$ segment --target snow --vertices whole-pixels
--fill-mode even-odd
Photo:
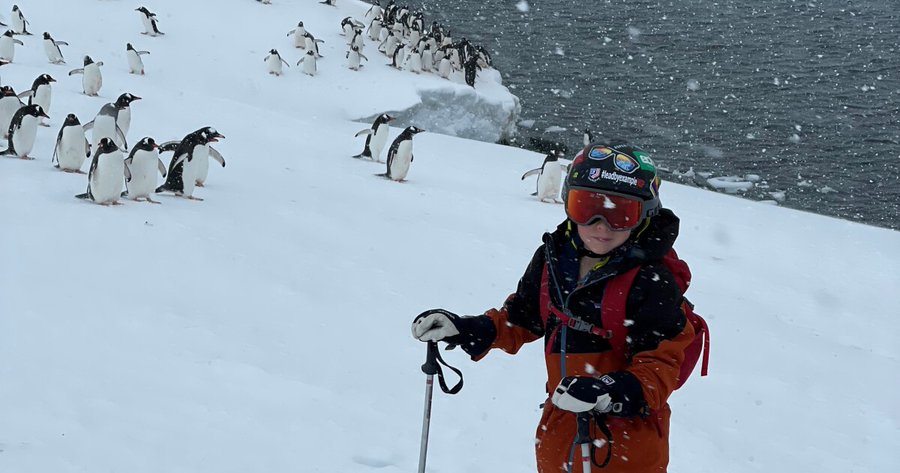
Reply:
[[[517,177],[541,163],[543,155],[429,132],[415,137],[415,159],[405,184],[374,177],[384,165],[351,159],[363,147],[356,118],[417,105],[423,90],[462,90],[431,76],[405,73],[381,66],[373,43],[366,43],[372,64],[355,73],[344,65],[340,18],[362,17],[367,5],[343,0],[334,8],[313,2],[220,0],[212,10],[204,2],[154,1],[164,37],[143,37],[134,3],[74,1],[18,3],[34,30],[67,42],[65,67],[48,65],[38,37],[26,37],[14,64],[2,67],[3,82],[23,91],[43,71],[55,76],[50,128],[39,129],[34,161],[0,158],[0,387],[0,471],[20,473],[75,472],[410,472],[417,466],[424,388],[424,346],[409,337],[409,322],[423,309],[439,306],[467,315],[500,305],[515,285],[542,236],[563,218],[562,206],[542,203],[530,196],[535,184]],[[712,375],[692,380],[671,398],[673,410],[671,472],[883,472],[900,470],[900,439],[898,322],[900,274],[890,262],[900,261],[900,233],[666,183],[661,188],[663,202],[683,218],[677,250],[690,264],[695,277],[688,295],[712,326]],[[218,146],[229,166],[212,166],[207,186],[194,192],[204,203],[161,195],[162,205],[128,202],[118,207],[95,206],[72,197],[85,190],[86,176],[61,173],[51,167],[52,145],[66,112],[88,122],[104,103],[127,91],[145,98],[135,103],[129,142],[148,135],[165,142],[209,124],[227,136]],[[444,357],[465,372],[466,386],[458,396],[435,395],[428,472],[534,471],[533,438],[545,393],[541,346],[532,343],[515,357],[496,352],[474,365],[457,349]],[[300,55],[285,35],[301,18],[323,43],[319,74],[309,78],[291,66],[281,78],[266,74],[263,58],[275,46],[292,65]],[[85,53],[105,62],[101,98],[82,96],[80,76],[66,76]],[[146,50],[146,77],[128,75],[125,42]],[[103,34],[82,25],[101,18]]]

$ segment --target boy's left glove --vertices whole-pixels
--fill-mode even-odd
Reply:
[[[562,379],[552,394],[551,401],[558,408],[576,413],[588,412],[592,410],[602,413],[609,413],[613,415],[626,417],[640,414],[645,405],[639,383],[633,375],[627,372],[617,372],[608,374],[598,378],[585,376],[567,377]]]

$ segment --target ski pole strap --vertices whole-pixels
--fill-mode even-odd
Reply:
[[[440,387],[444,393],[451,394],[457,394],[461,389],[463,385],[463,377],[460,370],[447,364],[441,356],[436,342],[427,342],[427,355],[425,364],[422,365],[422,371],[429,375],[437,375]],[[448,388],[444,378],[443,370],[441,368],[441,364],[452,371],[459,377],[459,381],[452,388]]]
[[[612,433],[606,422],[606,414],[596,413],[598,412],[592,412],[596,425],[606,438],[606,456],[602,463],[596,463],[595,456],[596,446],[594,442],[591,442],[591,460],[593,464],[599,468],[604,468],[610,463],[612,454],[612,448],[613,438]]]

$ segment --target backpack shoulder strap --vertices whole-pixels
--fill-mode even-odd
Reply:
[[[628,295],[641,266],[637,266],[608,280],[605,287],[601,305],[601,318],[603,327],[611,332],[609,340],[613,352],[623,359],[627,358],[626,347],[627,330],[626,323],[626,305]]]

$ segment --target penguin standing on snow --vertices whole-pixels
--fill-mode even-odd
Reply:
[[[51,162],[55,162],[55,166],[64,172],[84,173],[80,170],[86,158],[90,157],[90,146],[85,135],[84,129],[77,117],[73,114],[68,114],[59,132],[54,149],[53,157]]]
[[[423,48],[421,55],[421,62],[422,66],[421,69],[426,72],[432,72],[434,68],[434,58],[430,43],[426,43]]]
[[[27,155],[32,151],[37,131],[38,121],[40,117],[50,118],[43,111],[40,106],[36,105],[27,105],[19,109],[13,117],[8,130],[9,137],[7,150],[0,151],[0,155],[14,155],[24,159],[35,159]]]
[[[317,71],[316,62],[316,53],[312,50],[307,50],[306,55],[297,62],[298,67],[302,62],[303,66],[302,71],[306,74],[311,76],[315,75]]]
[[[409,54],[407,55],[404,67],[405,70],[412,72],[416,74],[420,74],[422,70],[422,58],[421,54],[416,47],[413,47]]]
[[[141,33],[152,36],[164,35],[164,33],[159,30],[157,24],[158,20],[156,14],[150,12],[147,8],[142,6],[136,9],[135,11],[139,12],[145,31]]]
[[[25,45],[22,41],[13,37],[13,33],[11,30],[7,30],[0,38],[0,60],[12,63],[15,55],[15,45]]]
[[[48,32],[43,32],[43,41],[44,49],[50,63],[55,64],[65,64],[64,58],[59,47],[61,45],[69,46],[67,42],[54,40]]]
[[[12,15],[11,24],[12,30],[14,34],[23,35],[31,35],[33,34],[27,31],[27,24],[29,23],[25,18],[23,14],[17,5],[13,5],[12,10]]]
[[[128,93],[124,93],[113,103],[108,103],[104,105],[98,113],[94,120],[84,125],[84,130],[92,130],[92,144],[96,147],[102,138],[109,138],[124,149],[128,148],[126,137],[127,132],[127,128],[130,128],[130,103],[141,98]],[[123,125],[126,129],[122,129]]]
[[[8,130],[12,118],[19,109],[26,105],[21,101],[21,97],[27,96],[31,94],[30,90],[17,95],[11,86],[2,86],[0,89],[0,130],[2,130],[4,139],[8,137]]]
[[[40,105],[43,110],[46,114],[49,114],[51,102],[51,83],[56,81],[49,75],[47,74],[42,74],[37,77],[33,83],[28,103],[29,105],[34,104]],[[49,127],[51,125],[44,123],[42,119],[39,124]]]
[[[102,205],[121,205],[118,201],[121,196],[124,180],[128,178],[128,171],[124,164],[124,158],[123,154],[113,141],[104,137],[100,142],[98,148],[94,154],[88,175],[88,184],[86,193],[76,195],[76,198],[90,200]]]
[[[360,154],[353,156],[355,158],[366,158],[380,163],[380,156],[390,132],[390,127],[389,123],[395,118],[385,113],[384,113],[378,116],[373,123],[370,128],[362,130],[356,133],[355,138],[365,134],[366,138],[364,149]]]
[[[561,153],[555,150],[552,150],[545,158],[541,167],[528,171],[522,176],[522,180],[532,175],[538,174],[537,187],[537,191],[531,195],[537,195],[541,202],[559,202],[560,183],[562,178],[562,167],[558,162]]]
[[[289,65],[280,55],[276,49],[270,49],[269,54],[265,57],[264,61],[267,65],[268,73],[277,76],[279,76],[283,74],[282,64],[289,67]]]
[[[478,62],[479,61],[477,56],[471,56],[466,59],[463,65],[463,67],[465,74],[465,80],[468,85],[474,88],[477,75],[477,70],[482,69]]]
[[[126,48],[126,55],[129,65],[130,74],[135,74],[144,75],[144,65],[141,58],[142,55],[148,55],[150,51],[139,51],[134,48],[131,43],[127,43]]]
[[[288,38],[293,35],[293,39],[294,47],[297,48],[305,49],[306,45],[306,34],[307,32],[302,21],[300,21],[295,29],[293,29],[287,33]]]
[[[317,39],[311,34],[307,32],[304,37],[305,39],[305,48],[308,52],[313,51],[317,57],[323,57],[319,52],[318,43],[324,43],[324,40]]]
[[[161,145],[161,151],[175,151],[168,168],[167,181],[156,189],[155,193],[172,192],[178,196],[182,196],[192,200],[203,200],[192,195],[195,187],[198,167],[198,163],[203,160],[208,160],[210,153],[209,143],[225,137],[211,127],[205,127],[187,135],[184,139],[169,146]]]
[[[103,62],[94,62],[90,56],[84,56],[84,67],[72,70],[67,74],[70,76],[77,74],[83,74],[83,91],[85,95],[93,96],[97,96],[102,85],[102,75],[100,70],[100,66],[103,66]]]
[[[368,58],[360,52],[359,48],[355,45],[351,45],[350,50],[345,57],[348,59],[348,65],[349,69],[354,70],[359,70],[362,66],[361,59],[368,61]]]
[[[400,182],[404,181],[412,161],[413,161],[412,142],[414,135],[426,131],[413,126],[408,127],[395,138],[388,152],[386,173],[377,175],[396,181]]]
[[[161,173],[162,177],[166,177],[166,168],[159,156],[159,147],[152,137],[144,137],[133,148],[129,156],[124,162],[130,176],[126,180],[126,190],[121,196],[137,201],[144,200],[151,203],[160,203],[151,199],[150,195],[157,188],[157,173]]]

